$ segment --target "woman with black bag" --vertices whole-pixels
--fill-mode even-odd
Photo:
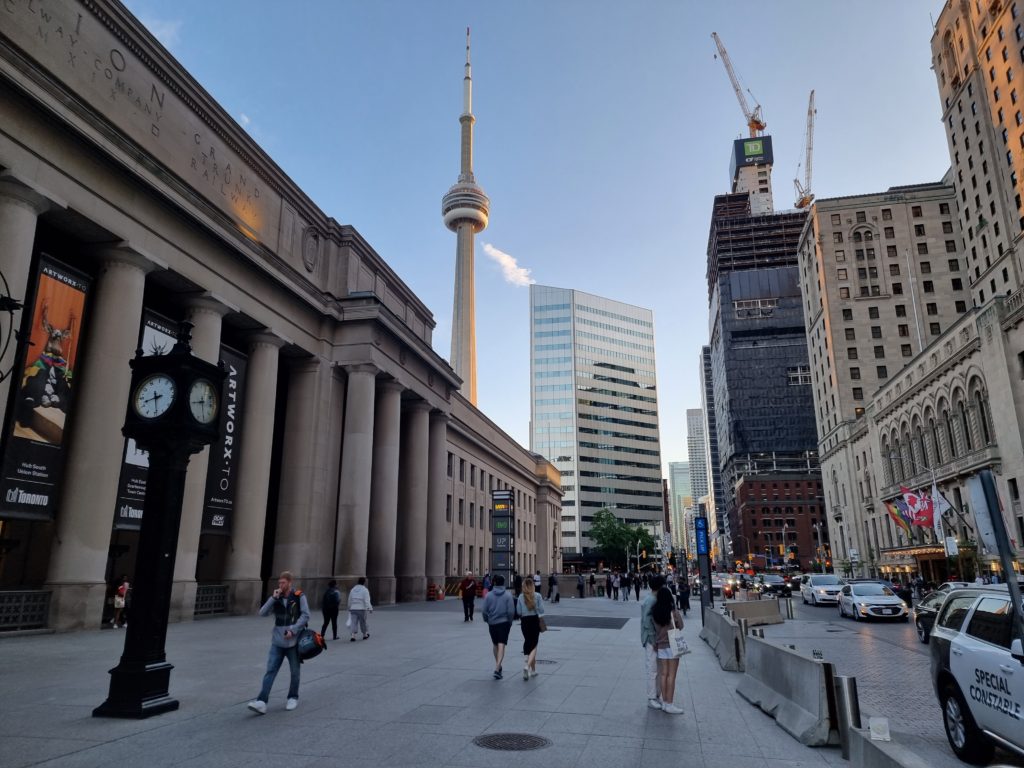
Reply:
[[[542,630],[544,610],[542,597],[536,590],[532,579],[526,579],[523,584],[523,591],[516,602],[521,621],[521,627],[524,639],[523,652],[526,657],[524,662],[523,675],[525,681],[536,675],[536,657],[539,640],[539,635]]]

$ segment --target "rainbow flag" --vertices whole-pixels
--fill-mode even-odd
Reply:
[[[889,515],[899,528],[903,529],[909,538],[911,532],[910,528],[912,520],[908,510],[905,509],[905,503],[901,504],[902,500],[898,498],[892,502],[885,502],[885,506]]]

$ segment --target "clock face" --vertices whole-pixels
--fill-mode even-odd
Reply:
[[[176,389],[174,381],[166,375],[157,374],[148,377],[137,387],[133,400],[133,407],[138,415],[147,419],[154,419],[165,413],[172,405],[176,396]]]
[[[218,398],[216,389],[210,381],[203,379],[198,379],[191,385],[189,393],[189,404],[190,412],[197,422],[204,424],[210,424],[215,420],[218,414]]]

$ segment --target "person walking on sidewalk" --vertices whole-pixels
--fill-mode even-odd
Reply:
[[[477,590],[477,583],[473,575],[472,570],[466,570],[464,579],[460,583],[459,587],[464,610],[464,622],[469,622],[473,621],[476,594]]]
[[[690,609],[690,603],[691,589],[688,578],[685,574],[679,578],[677,587],[678,591],[678,598],[680,602],[680,607],[685,617]]]
[[[656,603],[656,594],[661,584],[661,577],[655,575],[650,577],[649,582],[651,593],[646,597],[641,605],[641,642],[644,649],[644,661],[648,706],[654,709],[661,709],[662,705],[658,687],[658,673],[657,654],[655,646],[657,630],[650,612]]]
[[[290,681],[285,710],[293,710],[297,707],[300,677],[300,664],[297,647],[299,633],[307,626],[310,616],[308,602],[302,591],[293,589],[293,577],[290,571],[283,571],[280,575],[277,588],[258,611],[259,616],[274,615],[275,622],[266,670],[259,695],[247,704],[249,709],[262,715],[266,713],[271,688],[284,659],[289,659]]]
[[[350,590],[348,601],[349,618],[348,623],[351,634],[350,642],[356,642],[357,629],[361,629],[364,641],[369,638],[367,619],[367,614],[373,611],[370,593],[365,585],[366,577],[359,577],[357,585]]]
[[[513,623],[515,612],[515,602],[510,594],[505,590],[504,577],[500,574],[496,574],[493,578],[493,588],[485,598],[482,610],[482,617],[487,624],[493,648],[493,653],[495,661],[494,680],[502,680],[502,665],[510,631]]]
[[[584,598],[585,583],[583,574],[580,572],[577,577],[577,588],[580,599]]]
[[[674,704],[674,694],[679,661],[679,657],[675,656],[669,644],[668,633],[671,628],[682,628],[683,620],[674,606],[673,595],[667,587],[661,587],[657,593],[656,601],[650,612],[656,629],[655,645],[657,657],[659,688],[661,696],[661,709],[670,714],[683,714],[683,709]]]
[[[558,579],[556,574],[553,571],[548,578],[548,593],[547,598],[551,602],[553,594],[557,591],[558,587]]]
[[[642,581],[640,574],[639,573],[634,575],[633,580],[633,586],[635,595],[635,599],[638,601],[640,600],[640,596]]]
[[[320,635],[326,636],[326,631],[329,623],[332,627],[333,635],[333,640],[338,640],[338,626],[337,624],[342,596],[340,591],[337,587],[337,580],[331,580],[322,598],[321,608],[323,616],[323,623]]]
[[[118,580],[118,584],[115,590],[113,601],[114,609],[114,616],[110,622],[115,628],[120,628],[126,626],[126,620],[124,620],[124,614],[127,604],[127,600],[131,589],[130,584],[126,576],[122,575]]]
[[[618,572],[614,572],[612,576],[612,584],[611,582],[612,590],[613,600],[619,600],[619,595],[621,580]]]
[[[524,680],[529,680],[531,676],[536,676],[536,657],[540,631],[540,619],[544,614],[544,605],[539,591],[534,586],[532,580],[527,580],[524,584],[523,594],[518,598],[518,610],[524,640],[523,651],[525,658],[524,662],[523,675]]]

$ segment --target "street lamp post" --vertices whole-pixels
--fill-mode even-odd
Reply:
[[[814,529],[816,542],[816,554],[822,573],[825,573],[825,565],[823,557],[823,548],[821,543],[820,524],[816,522],[812,524],[812,528]]]

